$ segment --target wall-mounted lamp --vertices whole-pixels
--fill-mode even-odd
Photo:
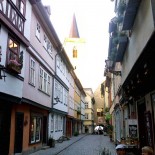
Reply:
[[[59,103],[60,101],[58,96],[53,99],[57,102],[55,103],[52,104],[55,105]]]
[[[117,76],[121,76],[121,71],[115,71],[111,68],[113,68],[113,61],[111,60],[105,60],[106,66],[109,72]]]
[[[108,69],[112,68],[113,66],[113,61],[111,60],[105,60],[106,66]]]
[[[4,78],[4,82],[5,80],[5,78],[6,76],[4,71],[5,67],[1,65],[0,66],[0,79]]]

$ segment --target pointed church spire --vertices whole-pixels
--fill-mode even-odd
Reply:
[[[73,14],[73,18],[71,27],[70,31],[69,38],[80,38],[77,25],[75,14]]]

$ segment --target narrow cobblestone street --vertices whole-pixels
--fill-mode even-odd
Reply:
[[[111,152],[111,155],[114,155],[115,153],[115,146],[113,142],[110,142],[110,140],[108,136],[98,135],[80,135],[76,137],[72,137],[71,140],[67,141],[65,141],[62,143],[56,143],[56,145],[54,148],[50,148],[45,150],[41,150],[36,152],[30,155],[101,155],[102,152],[104,148],[105,148]]]

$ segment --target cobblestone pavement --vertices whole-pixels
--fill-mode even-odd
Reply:
[[[111,154],[112,155],[116,154],[115,153],[115,147],[114,143],[110,142],[110,140],[108,136],[98,135],[87,135],[83,134],[76,137],[73,137],[69,140],[62,143],[56,143],[55,147],[54,148],[50,148],[45,150],[41,150],[29,155],[100,155],[104,148],[106,148],[106,150],[110,150]]]

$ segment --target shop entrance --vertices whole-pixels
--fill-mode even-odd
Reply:
[[[142,101],[138,102],[137,107],[138,105],[138,120],[139,130],[139,134],[140,148],[141,148],[146,145],[147,145],[146,136],[145,126],[144,122],[145,118],[145,113],[146,109],[145,100],[140,100]]]
[[[24,121],[23,123],[24,119],[24,113],[20,112],[17,112],[16,115],[15,131],[15,144],[14,149],[15,153],[21,153],[22,152],[23,138],[23,127]]]

